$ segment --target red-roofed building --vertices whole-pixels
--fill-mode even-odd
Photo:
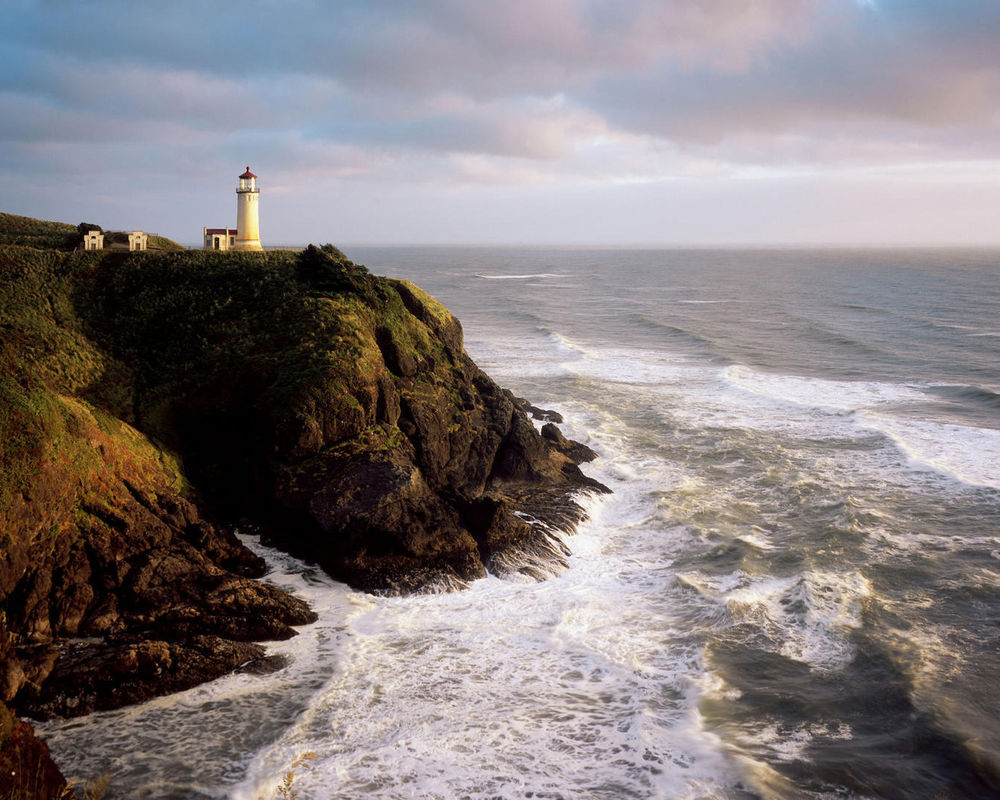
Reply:
[[[223,228],[211,228],[204,227],[204,249],[226,250],[234,249],[237,233],[237,229]]]

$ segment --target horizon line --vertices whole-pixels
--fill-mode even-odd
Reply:
[[[1000,249],[1000,240],[967,242],[954,241],[872,242],[859,241],[855,242],[790,241],[762,242],[710,242],[706,241],[682,242],[519,242],[379,241],[375,240],[339,242],[322,237],[311,241],[285,242],[263,245],[265,249],[305,248],[310,244],[320,245],[330,242],[339,248],[356,247],[411,248],[427,247],[432,248],[555,249],[578,250],[638,250],[642,249],[657,250],[710,249],[726,250],[735,249],[882,249],[886,250],[909,249]],[[202,249],[198,243],[181,243],[193,249]]]

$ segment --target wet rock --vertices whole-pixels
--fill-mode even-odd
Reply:
[[[216,636],[196,636],[181,642],[150,640],[70,643],[62,649],[53,669],[42,687],[29,689],[18,697],[15,706],[19,713],[40,719],[77,716],[99,710],[110,710],[168,693],[184,690],[221,676],[246,663],[264,657],[264,648],[258,644],[233,641]]]
[[[562,415],[555,411],[542,409],[534,405],[527,399],[515,396],[508,391],[508,395],[510,396],[516,407],[533,418],[540,421],[561,424],[565,421]]]
[[[378,449],[355,449],[328,443],[315,455],[281,468],[275,490],[283,528],[270,534],[269,541],[318,563],[332,575],[368,592],[405,593],[460,588],[489,571],[509,573],[516,552],[538,567],[547,559],[555,569],[564,566],[562,547],[552,544],[552,530],[571,531],[563,522],[570,507],[579,520],[584,513],[572,497],[579,492],[605,492],[607,488],[583,475],[573,459],[593,458],[593,452],[560,436],[542,436],[510,396],[475,366],[464,352],[450,352],[448,358],[413,376],[397,375],[392,379],[401,402],[398,439],[385,438]],[[546,491],[547,504],[535,504],[536,527],[517,517],[518,504],[533,490]]]
[[[285,668],[288,664],[288,657],[278,654],[253,659],[237,667],[234,672],[238,674],[265,675],[272,674]]]
[[[541,435],[559,451],[570,458],[574,463],[578,464],[592,461],[597,458],[597,453],[587,446],[581,443],[567,439],[554,423],[546,423],[541,430]]]
[[[321,459],[299,474],[287,497],[300,513],[305,513],[317,529],[311,537],[299,540],[297,551],[323,565],[330,573],[368,591],[408,592],[442,581],[465,581],[484,576],[474,540],[460,524],[456,511],[429,486],[420,469],[397,454],[383,452],[344,457],[333,455]]]

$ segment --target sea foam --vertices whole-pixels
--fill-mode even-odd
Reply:
[[[889,437],[915,467],[935,470],[967,485],[1000,489],[1000,430],[981,428],[914,419],[896,417],[872,411],[859,415],[860,423]]]

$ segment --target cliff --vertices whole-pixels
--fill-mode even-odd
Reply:
[[[582,475],[576,464],[594,455],[549,425],[541,436],[517,400],[476,367],[463,349],[461,325],[444,307],[409,282],[376,278],[329,246],[297,253],[81,253],[0,244],[0,598],[0,699],[29,716],[71,715],[130,703],[215,677],[264,655],[258,641],[294,635],[291,627],[314,619],[303,603],[258,580],[265,567],[232,533],[235,524],[324,567],[330,574],[366,591],[394,593],[458,588],[488,572],[541,578],[560,567],[565,552],[556,532],[570,528],[582,516],[573,494],[606,489]]]

